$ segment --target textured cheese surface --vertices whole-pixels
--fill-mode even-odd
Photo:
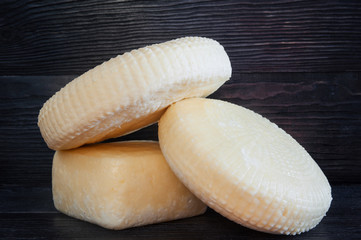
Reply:
[[[54,202],[56,209],[70,216],[90,222],[111,229],[121,229],[199,215],[205,212],[206,206],[189,191],[176,177],[170,169],[163,156],[157,142],[122,142],[91,145],[71,150],[57,151],[54,156],[52,178]]]
[[[325,215],[329,208],[332,199],[330,186],[325,176],[317,164],[306,151],[289,135],[273,123],[252,111],[233,104],[218,100],[195,98],[181,101],[174,104],[169,108],[159,121],[159,140],[162,151],[171,168],[183,183],[195,194],[209,206],[228,218],[242,225],[261,231],[279,234],[295,234],[307,231],[317,225]]]
[[[129,52],[112,59],[88,71],[68,84],[45,103],[39,114],[38,123],[41,133],[49,148],[56,150],[61,150],[75,148],[88,143],[99,142],[106,139],[121,136],[156,122],[167,107],[172,103],[188,97],[205,97],[217,90],[231,75],[231,67],[229,59],[223,47],[217,42],[211,39],[196,37],[186,37],[159,44],[153,45]]]

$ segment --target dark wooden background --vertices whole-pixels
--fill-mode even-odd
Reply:
[[[70,0],[50,1],[6,1],[0,1],[0,175],[0,239],[70,239],[74,238],[131,239],[289,239],[361,239],[361,1],[174,1],[74,1]],[[216,39],[224,46],[230,57],[233,69],[232,79],[210,97],[226,100],[244,106],[264,115],[284,129],[305,147],[324,171],[332,185],[334,200],[327,217],[314,230],[296,237],[287,237],[264,234],[249,230],[227,220],[211,210],[199,217],[120,231],[110,231],[66,216],[54,210],[51,193],[51,167],[53,151],[48,149],[42,139],[36,124],[38,112],[44,102],[69,81],[80,74],[110,58],[135,48],[183,36],[202,36]],[[157,126],[155,125],[119,139],[157,139]]]

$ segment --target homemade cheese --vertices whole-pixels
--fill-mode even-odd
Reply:
[[[307,231],[317,225],[325,215],[329,208],[332,199],[330,186],[325,176],[319,167],[303,147],[298,144],[294,139],[275,124],[252,111],[233,104],[218,100],[194,98],[181,101],[170,106],[159,122],[159,140],[162,151],[168,163],[177,176],[190,190],[210,207],[231,220],[250,228],[265,232],[283,234],[295,234]]]
[[[217,90],[231,75],[231,65],[228,57],[223,47],[217,42],[211,39],[196,37],[187,37],[149,46],[123,54],[104,63],[85,73],[68,84],[45,103],[39,114],[38,123],[41,133],[49,148],[56,150],[72,149],[88,143],[100,142],[106,139],[124,135],[151,124],[158,120],[166,108],[172,103],[188,97],[205,97]]]
[[[206,206],[189,191],[176,177],[170,169],[161,152],[157,142],[136,141],[138,142],[124,142],[108,143],[91,145],[71,150],[57,151],[54,156],[52,178],[54,202],[56,209],[70,216],[96,224],[109,229],[120,229],[178,219],[198,215],[205,212]]]

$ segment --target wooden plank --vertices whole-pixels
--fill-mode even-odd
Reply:
[[[210,97],[229,101],[251,109],[263,115],[280,126],[305,147],[324,171],[326,175],[332,183],[360,183],[361,157],[361,74],[356,72],[340,73],[276,73],[250,74],[234,72],[231,80]],[[1,98],[0,107],[0,160],[0,184],[23,184],[27,186],[50,186],[51,180],[51,167],[53,151],[48,149],[42,139],[37,126],[37,115],[43,103],[58,90],[75,76],[0,77],[0,94]],[[157,126],[154,125],[117,140],[157,140]]]
[[[48,198],[49,195],[44,196],[44,192],[50,192],[50,190],[45,188],[26,189],[19,187],[14,190],[4,189],[0,189],[0,196],[4,196],[3,192],[13,192],[2,198],[3,202],[10,201],[5,209],[0,207],[0,239],[7,239],[109,239],[281,239],[338,239],[342,240],[347,239],[361,239],[361,185],[333,186],[333,195],[334,199],[327,215],[317,227],[309,232],[297,236],[289,237],[267,234],[250,230],[228,220],[210,209],[203,215],[196,217],[169,222],[151,225],[119,231],[115,231],[104,229],[95,225],[69,217],[57,212],[48,205],[34,202],[33,208],[29,205],[25,208],[20,206],[20,202],[24,202],[24,199]],[[20,207],[22,211],[17,211],[15,207]]]
[[[224,45],[231,59],[233,68],[240,72],[262,72],[357,71],[361,69],[361,27],[361,1],[298,1],[294,0],[268,1],[186,1],[127,1],[107,0],[71,1],[67,0],[51,1],[20,0],[22,1],[0,1],[0,75],[63,75],[80,74],[110,58],[135,48],[184,36],[202,36],[214,38]]]
[[[7,186],[0,186],[0,213],[56,213],[57,211],[54,206],[52,196],[52,191],[51,187],[29,187],[18,185],[9,185]]]

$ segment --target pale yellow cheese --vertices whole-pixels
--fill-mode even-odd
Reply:
[[[71,150],[57,151],[54,156],[52,178],[54,202],[56,209],[70,216],[90,222],[111,229],[120,229],[178,219],[198,215],[205,212],[206,206],[189,191],[176,177],[170,169],[161,152],[157,142],[135,141],[137,142],[124,142],[108,143],[91,145]]]
[[[75,148],[88,143],[92,143],[124,135],[151,124],[158,120],[167,106],[176,101],[190,97],[205,97],[217,90],[231,75],[231,67],[229,59],[223,47],[217,42],[211,39],[196,37],[186,37],[159,44],[153,45],[129,52],[112,59],[88,71],[68,84],[45,103],[39,114],[38,123],[41,133],[49,148],[56,150],[61,150]]]
[[[172,105],[161,118],[159,124],[159,140],[162,151],[171,168],[179,178],[190,190],[210,207],[231,220],[250,228],[265,232],[283,234],[295,234],[307,231],[317,225],[325,215],[329,208],[332,199],[330,186],[325,176],[317,164],[306,151],[289,135],[273,123],[252,111],[233,104],[218,100],[194,98],[181,101]]]

